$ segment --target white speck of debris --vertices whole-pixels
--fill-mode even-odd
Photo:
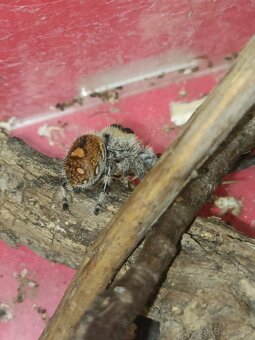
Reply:
[[[25,268],[21,271],[20,276],[21,278],[25,278],[26,277],[28,273],[28,269]]]
[[[48,227],[48,229],[52,229],[58,231],[60,231],[66,233],[66,230],[60,226],[52,222],[49,222]],[[56,223],[60,223],[59,219],[58,221],[57,219]],[[66,225],[66,222],[65,223]]]
[[[29,286],[27,287],[34,288],[36,287],[36,283],[33,281],[28,281],[27,285]]]
[[[7,322],[13,319],[13,314],[10,307],[6,304],[2,303],[0,305],[0,321],[3,322]]]
[[[10,132],[12,130],[14,123],[16,119],[15,117],[12,117],[10,118],[6,121],[1,121],[0,124],[0,128],[2,128],[8,132]]]
[[[192,73],[192,69],[190,68],[186,68],[183,72],[184,75],[187,75]]]
[[[234,180],[233,181],[231,180],[229,181],[224,181],[220,184],[225,185],[237,184],[239,182]]]
[[[191,178],[194,179],[198,177],[199,175],[198,171],[196,170],[192,170],[191,174]]]
[[[179,312],[180,312],[180,308],[176,306],[172,306],[172,311],[176,313]]]
[[[41,316],[42,319],[45,320],[47,319],[47,313],[42,313]]]
[[[225,196],[227,197],[217,197],[214,201],[214,205],[221,210],[220,213],[222,215],[226,214],[224,213],[230,212],[235,216],[239,216],[242,208],[243,206],[242,201],[239,200],[234,197],[230,196]]]
[[[187,93],[185,89],[181,89],[179,92],[179,96],[184,97],[188,94]]]
[[[119,299],[124,303],[129,304],[131,304],[133,299],[132,296],[132,294],[125,288],[120,286],[116,286],[114,289],[114,291],[117,295],[118,294]]]
[[[117,211],[117,207],[116,209],[113,205],[107,205],[107,209],[110,213],[111,212],[115,213]]]
[[[64,233],[66,233],[66,230],[61,227],[57,225],[55,225],[55,229],[56,231],[60,231]]]
[[[171,117],[171,121],[177,126],[181,126],[187,123],[198,107],[205,101],[206,97],[203,97],[203,98],[189,102],[172,102],[170,103]]]
[[[120,286],[116,286],[114,289],[114,293],[115,292],[119,294],[122,294],[126,292],[126,289],[125,288]]]
[[[59,132],[64,138],[64,134],[63,127],[57,126],[50,126],[46,123],[38,128],[38,135],[44,137],[48,138],[48,142],[50,146],[53,146],[55,143],[54,133]]]
[[[89,93],[83,85],[80,90],[80,95],[81,97],[85,97],[89,95]]]

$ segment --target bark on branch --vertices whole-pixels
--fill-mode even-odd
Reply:
[[[107,204],[108,209],[95,218],[93,210],[98,192],[96,190],[86,193],[67,193],[73,198],[70,207],[70,213],[61,211],[60,181],[62,170],[62,161],[44,156],[24,143],[20,139],[8,137],[5,133],[0,131],[0,238],[14,246],[21,244],[25,245],[50,260],[60,262],[76,269],[84,257],[88,246],[95,238],[98,233],[112,217],[114,213],[126,199],[127,195],[121,186],[116,185],[108,197]]]

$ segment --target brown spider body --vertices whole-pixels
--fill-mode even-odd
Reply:
[[[98,214],[105,200],[106,193],[112,182],[112,179],[117,176],[123,179],[124,183],[128,186],[128,177],[132,176],[141,180],[145,175],[157,161],[157,157],[150,147],[144,147],[132,130],[117,124],[112,124],[101,131],[93,134],[92,133],[84,135],[76,139],[70,149],[66,157],[64,165],[65,179],[62,186],[63,192],[63,208],[68,209],[68,204],[65,192],[66,185],[74,189],[88,189],[101,182],[102,182],[102,189],[93,213]]]

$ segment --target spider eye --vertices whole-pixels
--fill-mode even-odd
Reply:
[[[108,133],[104,133],[103,136],[105,137],[106,141],[110,138],[110,135]]]

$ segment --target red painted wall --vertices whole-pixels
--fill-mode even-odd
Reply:
[[[79,85],[82,79],[96,72],[171,51],[182,50],[192,51],[196,55],[207,55],[213,60],[219,60],[232,53],[240,50],[255,31],[255,2],[251,0],[154,0],[68,0],[28,0],[18,1],[2,0],[0,4],[0,87],[0,119],[9,116],[26,116],[47,111],[51,105],[71,99],[77,94]]]

